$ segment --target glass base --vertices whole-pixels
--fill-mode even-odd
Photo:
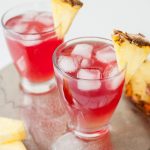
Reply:
[[[36,94],[46,93],[47,92],[51,90],[55,87],[56,87],[56,82],[54,77],[50,80],[45,82],[39,83],[33,83],[31,82],[27,79],[26,78],[22,78],[21,82],[21,86],[25,92]]]
[[[108,133],[109,132],[109,128],[110,127],[106,126],[97,131],[93,132],[82,132],[75,130],[73,131],[76,136],[84,140],[94,140],[102,137]]]

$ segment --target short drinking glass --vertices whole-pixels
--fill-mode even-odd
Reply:
[[[90,37],[83,38],[79,38],[71,40],[59,46],[55,51],[53,55],[53,61],[54,67],[57,83],[62,101],[67,110],[70,117],[70,121],[69,126],[72,131],[79,137],[85,139],[94,139],[99,137],[109,131],[108,126],[113,113],[119,101],[121,96],[124,83],[124,79],[125,69],[120,70],[117,64],[115,52],[112,44],[110,40],[102,38]]]
[[[63,42],[63,39],[59,39],[56,34],[56,31],[59,27],[54,28],[54,24],[52,14],[50,11],[50,3],[42,2],[29,3],[17,6],[9,10],[3,15],[2,20],[1,19],[7,44],[15,66],[19,73],[21,77],[21,85],[25,91],[33,93],[41,93],[46,92],[52,89],[55,84],[53,76],[52,54],[56,47]]]

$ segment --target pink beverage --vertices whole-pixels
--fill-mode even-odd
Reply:
[[[56,33],[54,26],[53,18],[51,13],[47,11],[33,11],[29,10],[31,11],[26,11],[15,15],[12,17],[8,17],[7,14],[4,16],[3,21],[5,17],[6,18],[10,18],[4,21],[3,22],[5,34],[6,39],[9,50],[15,65],[18,71],[22,78],[22,86],[28,91],[34,92],[35,86],[37,90],[41,89],[42,88],[37,86],[40,84],[46,83],[52,79],[54,75],[53,70],[52,59],[52,55],[56,47],[63,42],[63,39],[58,39]],[[47,88],[50,87],[50,85],[47,85]],[[33,85],[33,90],[32,88]]]
[[[17,40],[9,36],[6,37],[7,42],[13,59],[16,66],[20,74],[32,82],[41,82],[46,81],[53,77],[53,71],[52,62],[51,60],[53,52],[58,45],[62,43],[62,40],[60,40],[56,37],[54,32],[43,35],[43,33],[54,29],[53,19],[50,13],[46,12],[29,12],[27,13],[13,17],[6,22],[6,27],[19,33],[24,35],[23,36],[24,40],[19,39]],[[30,33],[32,37],[30,37]]]
[[[54,54],[54,59],[55,71],[58,85],[63,102],[69,113],[71,120],[71,124],[72,128],[77,136],[84,138],[92,138],[100,136],[103,133],[108,131],[107,127],[109,123],[111,117],[118,103],[121,96],[124,83],[124,70],[120,71],[119,70],[117,65],[115,52],[109,40],[102,39],[96,38],[87,38],[83,39],[79,39],[73,40],[59,47]]]

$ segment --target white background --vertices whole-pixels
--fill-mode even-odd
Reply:
[[[74,21],[66,37],[66,41],[67,40],[71,38],[82,36],[97,36],[111,38],[111,34],[113,29],[115,28],[123,30],[128,32],[135,33],[142,33],[150,37],[150,0],[83,0],[84,4],[84,6],[80,11]],[[2,27],[0,29],[0,69],[4,68],[7,65],[12,62],[3,36]],[[35,2],[38,0],[0,0],[0,18],[4,12],[8,9],[18,4],[26,2],[35,1]]]

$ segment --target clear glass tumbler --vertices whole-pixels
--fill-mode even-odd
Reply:
[[[25,91],[33,93],[41,93],[46,92],[50,90],[55,86],[53,66],[52,63],[52,55],[56,47],[63,42],[63,39],[59,39],[56,34],[56,30],[60,27],[59,26],[55,28],[54,25],[52,14],[50,11],[50,2],[37,1],[39,2],[30,3],[19,5],[9,10],[3,15],[1,20],[7,44],[15,66],[19,73],[21,78],[21,85]]]
[[[108,125],[122,94],[122,91],[124,83],[124,79],[125,69],[119,70],[116,60],[115,52],[111,41],[107,39],[95,37],[86,37],[74,39],[64,43],[58,47],[55,51],[53,55],[53,59],[54,69],[59,90],[61,99],[70,117],[69,128],[79,137],[85,139],[93,139],[97,138],[101,136],[109,131]]]

